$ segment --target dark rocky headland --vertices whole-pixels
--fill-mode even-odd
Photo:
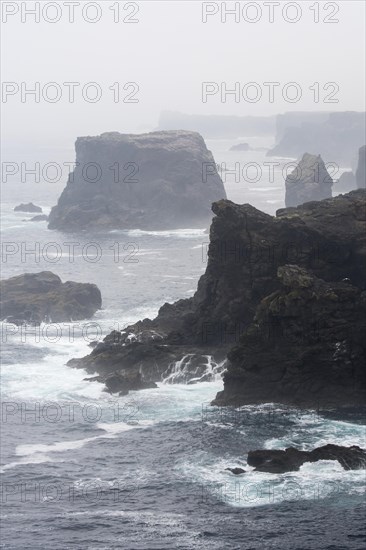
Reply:
[[[102,305],[101,293],[96,285],[88,283],[80,283],[69,281],[62,283],[61,278],[49,271],[44,271],[37,273],[28,273],[0,281],[0,292],[1,296],[0,309],[1,320],[6,320],[15,324],[49,322],[66,322],[90,318]]]
[[[98,372],[104,380],[117,374],[122,377],[140,374],[144,383],[157,382],[181,367],[186,379],[195,381],[207,379],[208,356],[212,356],[212,370],[228,355],[223,392],[219,393],[215,401],[218,405],[241,405],[253,403],[276,402],[306,406],[332,401],[338,406],[364,404],[366,395],[364,361],[366,354],[366,340],[364,336],[366,307],[365,292],[366,232],[366,191],[358,190],[338,197],[278,211],[276,218],[266,214],[248,204],[238,205],[224,199],[214,203],[206,272],[200,279],[194,297],[171,304],[164,304],[154,320],[145,319],[121,332],[114,331],[85,358],[71,360],[70,366],[85,368],[91,373]]]
[[[76,166],[74,172],[70,174],[67,185],[49,216],[49,229],[57,229],[68,232],[86,229],[135,229],[158,230],[193,227],[207,227],[212,219],[211,202],[227,197],[213,157],[199,133],[181,130],[176,131],[162,131],[139,135],[110,132],[94,137],[79,137],[76,142]]]

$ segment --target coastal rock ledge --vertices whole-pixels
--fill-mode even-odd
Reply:
[[[199,133],[179,130],[175,131],[161,131],[138,135],[110,132],[94,137],[79,137],[76,142],[76,168],[69,176],[67,185],[49,216],[49,229],[57,229],[67,232],[88,229],[131,229],[158,230],[195,227],[207,227],[212,218],[211,203],[226,197],[224,187],[211,152],[207,148]]]
[[[38,273],[28,273],[0,281],[0,288],[1,300],[0,305],[1,319],[15,324],[49,322],[67,322],[90,318],[102,306],[101,293],[97,286],[93,284],[68,281],[63,284],[60,277],[51,272],[45,271]]]
[[[189,375],[195,380],[204,380],[209,373],[219,373],[225,360],[224,389],[216,398],[216,405],[239,405],[275,402],[305,407],[333,402],[337,407],[364,404],[366,400],[366,376],[363,364],[366,356],[365,321],[366,193],[363,189],[348,194],[279,211],[276,218],[266,214],[248,204],[238,205],[224,199],[213,204],[214,217],[211,226],[206,272],[199,280],[197,290],[193,297],[162,306],[155,320],[145,319],[120,331],[113,331],[84,358],[71,360],[70,366],[84,368],[91,374],[96,372],[106,378],[117,373],[123,376],[128,372],[140,373],[144,382],[156,382],[168,377],[170,381],[189,381]]]

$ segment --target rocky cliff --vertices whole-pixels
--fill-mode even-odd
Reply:
[[[270,156],[287,156],[297,158],[306,150],[310,150],[317,151],[326,162],[331,162],[340,165],[352,166],[355,161],[355,153],[365,140],[365,112],[338,112],[336,113],[330,113],[325,121],[321,118],[310,119],[284,128],[280,138],[275,147],[267,153]]]
[[[286,191],[285,198],[286,207],[291,207],[300,205],[306,202],[321,200],[332,197],[332,189],[333,181],[328,172],[320,155],[317,156],[305,153],[295,170],[286,177],[285,184]]]
[[[112,228],[165,229],[187,227],[205,227],[212,218],[211,203],[226,196],[223,184],[218,174],[212,154],[207,148],[203,139],[198,133],[185,131],[166,131],[136,135],[113,132],[94,137],[81,137],[76,140],[76,166],[74,172],[70,174],[67,185],[49,216],[49,228],[70,231],[85,229]]]
[[[225,390],[218,394],[215,403],[245,404],[267,402],[289,403],[304,406],[320,406],[332,403],[338,405],[366,405],[366,347],[364,339],[366,328],[366,293],[348,282],[325,282],[304,269],[293,265],[278,267],[278,275],[282,288],[263,299],[258,306],[253,321],[237,346],[229,352],[230,366],[224,377]]]
[[[313,306],[318,315],[317,298],[311,299],[310,294],[316,291],[322,307],[326,307],[324,316],[316,319],[315,326],[321,325],[328,315],[339,319],[345,328],[354,328],[362,317],[361,292],[365,284],[364,274],[366,253],[366,191],[359,190],[332,199],[307,203],[297,208],[281,209],[274,218],[248,205],[237,205],[226,199],[213,204],[215,216],[211,225],[207,270],[199,281],[197,291],[191,299],[180,300],[174,304],[164,304],[155,320],[146,319],[121,332],[114,331],[84,359],[71,361],[71,366],[85,368],[90,372],[100,372],[105,378],[118,372],[123,376],[127,370],[141,373],[145,382],[159,381],[164,372],[169,374],[173,368],[184,369],[188,380],[189,374],[197,380],[211,355],[211,372],[215,371],[228,352],[230,361],[225,381],[225,390],[218,398],[219,404],[258,402],[276,397],[289,401],[288,391],[292,390],[289,379],[283,392],[279,373],[282,368],[281,363],[270,366],[267,359],[266,367],[262,370],[254,366],[252,372],[257,381],[255,386],[245,385],[249,379],[241,358],[246,357],[242,340],[254,334],[259,348],[262,344],[262,333],[253,331],[253,318],[262,312],[260,303],[268,304],[285,302],[284,310],[279,309],[285,320],[288,313],[300,319],[295,319],[299,329],[291,332],[292,338],[278,354],[274,353],[276,339],[270,339],[262,353],[282,360],[282,353],[293,354],[296,362],[302,351],[309,384],[300,385],[296,399],[303,393],[304,400],[317,384],[326,396],[328,387],[349,388],[344,393],[344,401],[353,398],[354,377],[346,360],[342,363],[343,341],[341,329],[325,329],[321,336],[321,348],[325,342],[327,347],[321,357],[323,372],[319,371],[319,363],[312,364],[315,347],[306,356],[308,344],[301,329],[301,308],[306,306],[304,322],[310,322],[306,316]],[[294,296],[278,274],[278,268],[290,264],[305,268],[304,278],[314,281],[313,287],[297,290]],[[337,365],[342,375],[334,380],[333,364],[338,352],[335,345],[341,341],[339,353],[341,358]],[[359,355],[359,331],[355,329],[352,345]],[[300,381],[297,362],[294,368],[294,386]],[[243,379],[243,385],[234,380],[238,372]],[[286,372],[290,380],[292,372],[290,366]],[[182,360],[191,353],[190,361]],[[334,383],[326,378],[333,375]],[[272,390],[278,384],[277,394]],[[335,395],[332,388],[328,395]],[[273,368],[273,379],[269,375]]]

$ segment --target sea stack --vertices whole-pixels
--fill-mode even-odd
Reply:
[[[332,197],[332,189],[333,181],[327,170],[323,161],[320,155],[317,156],[305,153],[295,170],[287,176],[285,181],[286,191],[285,201],[286,207],[296,207],[306,202],[323,200]]]
[[[49,218],[49,228],[67,231],[109,229],[131,229],[158,230],[193,227],[206,227],[212,219],[211,202],[227,197],[213,157],[199,133],[180,130],[175,131],[160,131],[139,135],[111,132],[93,137],[79,137],[76,141],[76,167],[69,177],[67,184]]]

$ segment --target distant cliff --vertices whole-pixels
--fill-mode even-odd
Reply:
[[[364,379],[360,374],[360,364],[366,352],[366,340],[361,338],[365,274],[366,220],[366,191],[359,190],[331,199],[308,203],[297,208],[283,209],[274,218],[247,204],[238,205],[224,199],[213,204],[214,217],[211,227],[206,273],[200,278],[195,296],[170,304],[164,304],[154,320],[144,319],[122,332],[114,331],[85,358],[73,360],[70,364],[107,377],[117,372],[123,377],[128,373],[141,374],[145,383],[160,380],[163,373],[188,354],[193,354],[195,360],[190,363],[192,378],[197,378],[197,369],[210,355],[218,362],[230,352],[224,392],[218,396],[218,404],[262,402],[275,399],[308,403],[338,394],[340,404],[358,402],[365,394]],[[262,349],[266,361],[263,366],[251,355],[251,372],[247,373],[245,360],[248,336],[253,350]],[[266,316],[278,322],[285,335],[278,343],[276,337],[266,338]],[[311,331],[318,333],[324,351],[317,362],[312,361],[321,348],[313,346],[307,354]],[[283,354],[287,354],[286,386],[282,386],[280,373]],[[291,356],[304,359],[294,365],[292,386]],[[312,385],[302,384],[302,370]],[[279,267],[289,265],[296,267],[280,272]],[[252,379],[256,379],[255,388],[251,394]],[[271,377],[271,354],[274,363]],[[188,376],[187,363],[182,362]],[[326,329],[328,320],[332,329]]]
[[[166,131],[138,135],[110,132],[94,137],[79,137],[76,142],[76,167],[69,177],[67,184],[49,217],[49,229],[59,229],[65,231],[76,231],[84,229],[166,229],[186,227],[205,227],[212,219],[211,206],[212,202],[224,198],[226,194],[212,155],[207,148],[203,139],[198,133],[185,131]]]
[[[279,140],[275,147],[268,151],[268,156],[285,156],[298,158],[305,151],[315,151],[321,155],[325,162],[331,162],[342,165],[351,166],[355,163],[355,152],[364,144],[365,138],[365,112],[353,112],[342,112],[330,113],[328,117],[324,121],[323,116],[313,119],[307,119],[299,124],[301,120],[299,118],[293,126],[284,126],[279,132]]]

